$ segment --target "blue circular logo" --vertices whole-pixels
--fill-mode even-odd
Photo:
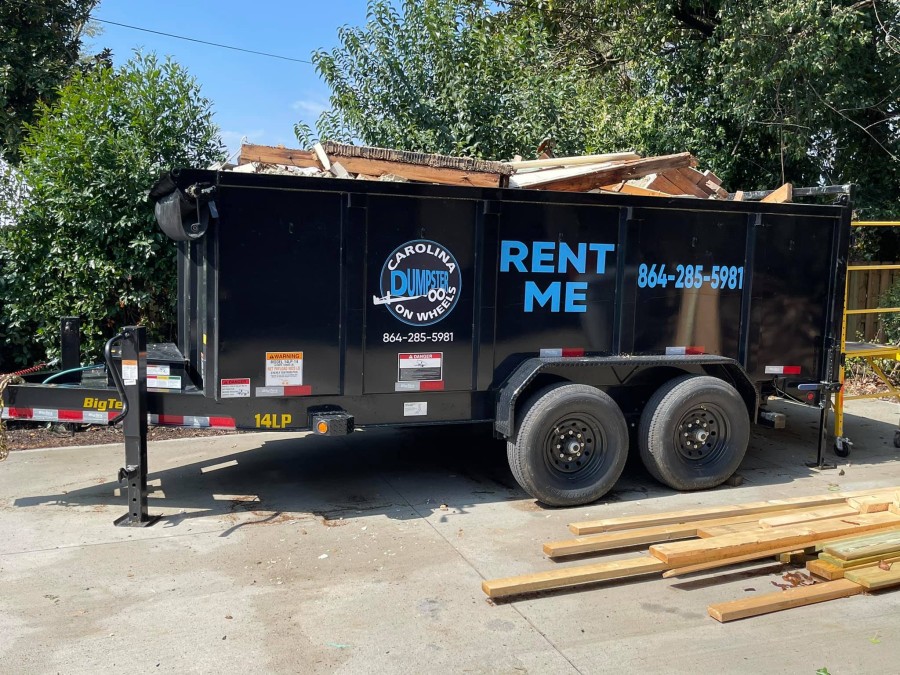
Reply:
[[[458,263],[450,251],[434,241],[420,239],[407,242],[397,247],[386,260],[381,271],[380,282],[381,297],[373,296],[373,304],[385,306],[393,316],[404,323],[415,326],[426,326],[436,323],[449,315],[457,303],[461,289],[461,275]]]

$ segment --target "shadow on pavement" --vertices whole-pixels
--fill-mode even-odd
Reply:
[[[315,518],[327,525],[363,515],[380,514],[393,519],[410,519],[451,509],[458,515],[474,504],[510,501],[522,510],[537,511],[544,509],[518,487],[506,463],[505,443],[492,438],[488,427],[454,426],[365,431],[340,438],[307,437],[266,440],[257,448],[221,455],[154,472],[154,454],[163,452],[162,446],[150,446],[150,458],[151,508],[166,508],[163,524],[170,528],[197,516],[233,516],[234,527]],[[749,451],[739,471],[747,487],[787,483],[818,471],[805,465],[816,458],[818,410],[777,401],[768,409],[789,414],[788,428],[780,431],[755,426]],[[847,414],[845,423],[856,444],[850,459],[835,458],[829,441],[825,460],[839,464],[895,461],[900,454],[893,446],[893,424]],[[13,502],[18,508],[44,505],[117,506],[124,500],[113,492],[119,485],[113,480],[57,494],[21,497]],[[633,452],[622,478],[598,505],[664,496],[675,492],[653,481]],[[218,448],[237,447],[238,435],[204,440]],[[720,487],[735,492],[731,502],[749,501],[741,496],[741,487]]]

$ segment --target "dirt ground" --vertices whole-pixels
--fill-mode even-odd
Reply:
[[[124,442],[122,426],[118,425],[114,427],[24,422],[13,421],[4,423],[6,433],[11,451],[44,448],[97,445]],[[150,427],[148,431],[148,440],[153,441],[227,435],[241,432],[225,430],[170,427]]]

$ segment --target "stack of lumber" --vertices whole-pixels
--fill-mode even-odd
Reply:
[[[709,199],[742,199],[742,193],[729,194],[721,185],[722,181],[713,172],[696,170],[697,161],[688,152],[644,158],[632,152],[501,162],[342,144],[328,141],[307,150],[247,144],[242,146],[236,172],[295,174],[348,179],[407,181],[477,187],[509,187],[522,189],[609,193],[646,196]],[[791,191],[788,183],[763,201],[777,202],[791,201]]]
[[[722,622],[810,604],[900,584],[900,565],[891,566],[900,559],[900,499],[897,488],[887,488],[712,507],[675,512],[570,523],[569,528],[577,537],[543,544],[543,552],[553,560],[615,551],[650,544],[646,553],[628,558],[564,567],[525,575],[484,581],[481,588],[491,599],[658,573],[665,578],[687,575],[775,557],[785,563],[795,554],[819,552],[819,557],[806,563],[810,572],[826,581],[803,577],[811,585],[709,606],[710,615]]]

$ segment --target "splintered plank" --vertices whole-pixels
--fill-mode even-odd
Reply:
[[[494,598],[579,585],[598,581],[619,579],[659,572],[669,568],[666,564],[651,556],[643,556],[636,558],[605,562],[535,573],[500,579],[482,581],[482,589],[489,597]]]
[[[863,537],[852,541],[846,541],[824,546],[824,552],[836,558],[849,561],[881,555],[887,555],[900,552],[900,531],[896,531]],[[891,516],[898,517],[895,513],[886,512]],[[871,515],[881,515],[880,513]]]
[[[327,141],[321,146],[332,162],[336,159],[349,172],[377,176],[390,174],[416,181],[480,187],[499,187],[515,169],[503,163],[471,158],[454,157],[363,146],[354,146]]]
[[[630,152],[614,153],[550,158],[533,160],[515,160],[503,163],[518,170],[533,168],[552,168],[593,164],[606,162],[635,160],[641,158],[638,154]]]
[[[772,516],[762,518],[758,521],[760,526],[768,528],[785,526],[826,519],[831,518],[855,515],[858,511],[850,506],[842,505],[824,508],[811,511],[800,511],[786,515]]]
[[[252,162],[259,162],[269,164],[277,164],[291,166],[321,168],[315,152],[305,150],[249,144],[242,145],[238,162],[242,165]]]
[[[759,528],[755,530],[712,537],[703,539],[650,546],[651,555],[675,567],[743,555],[782,546],[793,546],[797,548],[819,540],[873,530],[893,528],[900,528],[900,518],[888,512],[836,519],[817,521],[800,526],[780,528]]]
[[[690,179],[682,174],[680,169],[667,171],[662,174],[665,178],[671,182],[684,194],[693,196],[698,198],[705,199],[709,197],[709,193],[705,191]]]
[[[607,163],[560,169],[550,169],[527,174],[518,175],[511,179],[510,184],[515,187],[535,189],[583,192],[607,185],[640,177],[670,169],[694,165],[697,161],[688,153],[677,154],[613,163]]]
[[[844,503],[847,498],[896,492],[899,488],[894,487],[881,490],[866,490],[845,492],[805,497],[799,497],[740,504],[716,506],[653,514],[647,514],[569,523],[569,530],[578,536],[603,532],[705,520],[738,515],[749,515],[789,510],[795,508],[827,506]]]
[[[859,594],[865,591],[862,585],[846,579],[841,579],[808,586],[802,586],[781,591],[743,599],[710,605],[708,609],[710,616],[721,622],[726,622],[779,611]]]
[[[894,564],[887,564],[888,570],[877,565],[853,569],[845,570],[843,578],[856,583],[868,590],[877,590],[900,585],[900,565]]]

